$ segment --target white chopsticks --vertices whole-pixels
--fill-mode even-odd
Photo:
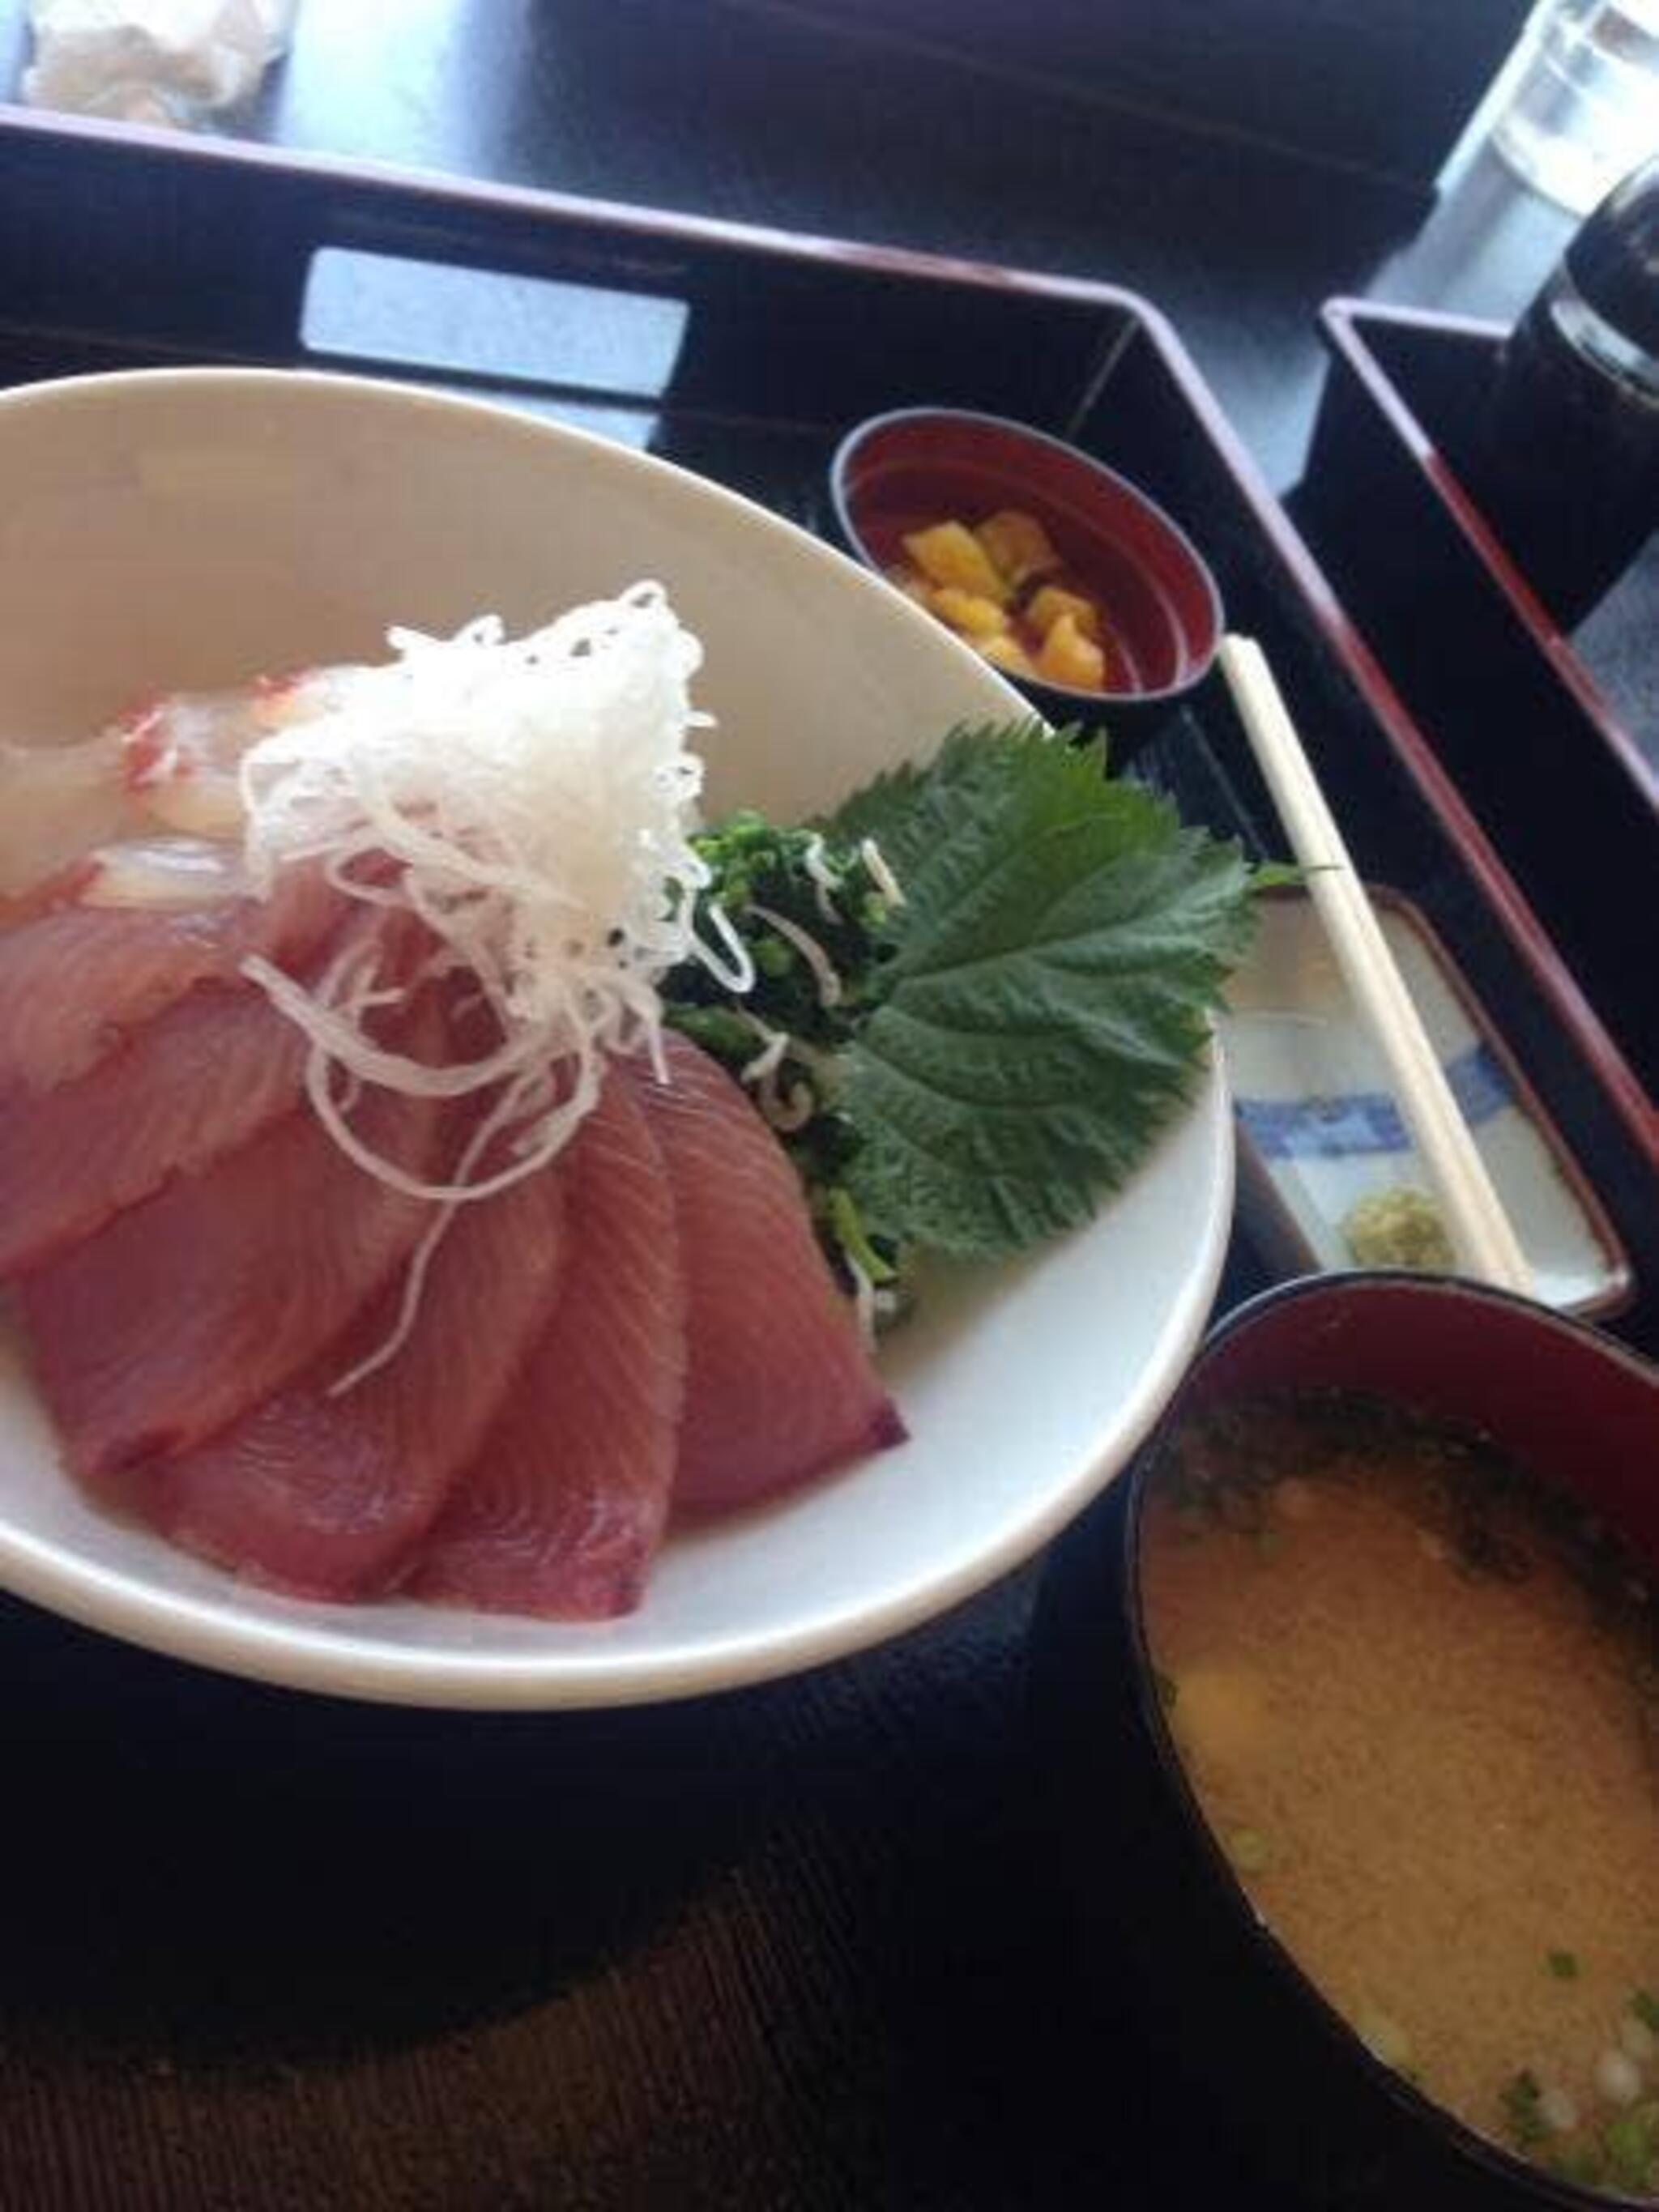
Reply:
[[[1220,665],[1240,717],[1350,994],[1386,1061],[1395,1092],[1462,1271],[1491,1284],[1530,1296],[1533,1273],[1455,1100],[1309,762],[1261,647],[1249,637],[1229,635],[1219,647]]]

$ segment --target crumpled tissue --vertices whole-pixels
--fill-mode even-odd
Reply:
[[[34,58],[22,81],[23,98],[37,106],[143,123],[190,125],[242,101],[255,90],[265,69],[285,49],[296,0],[29,0]]]

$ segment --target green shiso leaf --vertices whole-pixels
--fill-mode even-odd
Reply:
[[[865,1134],[848,1179],[861,1209],[891,1235],[963,1256],[1002,1254],[1080,1223],[1134,1168],[1170,1115],[1188,1094],[1226,975],[1249,942],[1253,878],[1237,848],[1182,825],[1170,804],[1135,783],[1108,780],[1099,744],[1068,743],[1034,724],[952,732],[932,764],[890,773],[851,800],[825,826],[839,840],[874,836],[906,900],[888,919],[893,954],[881,971],[880,1000],[842,1055],[837,1103]]]

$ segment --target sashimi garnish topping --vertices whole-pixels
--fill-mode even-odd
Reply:
[[[741,992],[753,978],[747,951],[716,908],[708,908],[718,946],[696,933],[696,896],[711,874],[690,842],[704,764],[686,740],[711,719],[691,707],[688,686],[702,653],[657,584],[641,583],[615,599],[580,606],[524,639],[509,641],[498,617],[483,616],[447,641],[393,629],[392,663],[356,672],[325,712],[256,740],[240,761],[246,868],[257,892],[288,862],[320,859],[340,890],[415,915],[437,942],[428,971],[468,970],[500,1030],[489,1049],[470,1060],[435,1066],[376,1046],[362,1018],[382,994],[356,961],[307,987],[258,957],[243,970],[311,1040],[306,1087],[313,1106],[344,1150],[394,1187],[447,1206],[485,1197],[550,1162],[596,1102],[605,1053],[647,1053],[662,1066],[660,976],[691,958]],[[490,1126],[514,1132],[507,1164],[477,1173],[481,1152],[441,1182],[414,1178],[362,1145],[346,1120],[350,1087],[362,1081],[416,1096],[462,1097],[500,1086]]]

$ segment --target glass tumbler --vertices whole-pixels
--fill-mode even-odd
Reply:
[[[1534,189],[1575,213],[1587,214],[1626,174],[1659,149],[1659,0],[1540,0],[1524,33],[1515,79],[1492,131],[1492,145],[1510,167]]]

